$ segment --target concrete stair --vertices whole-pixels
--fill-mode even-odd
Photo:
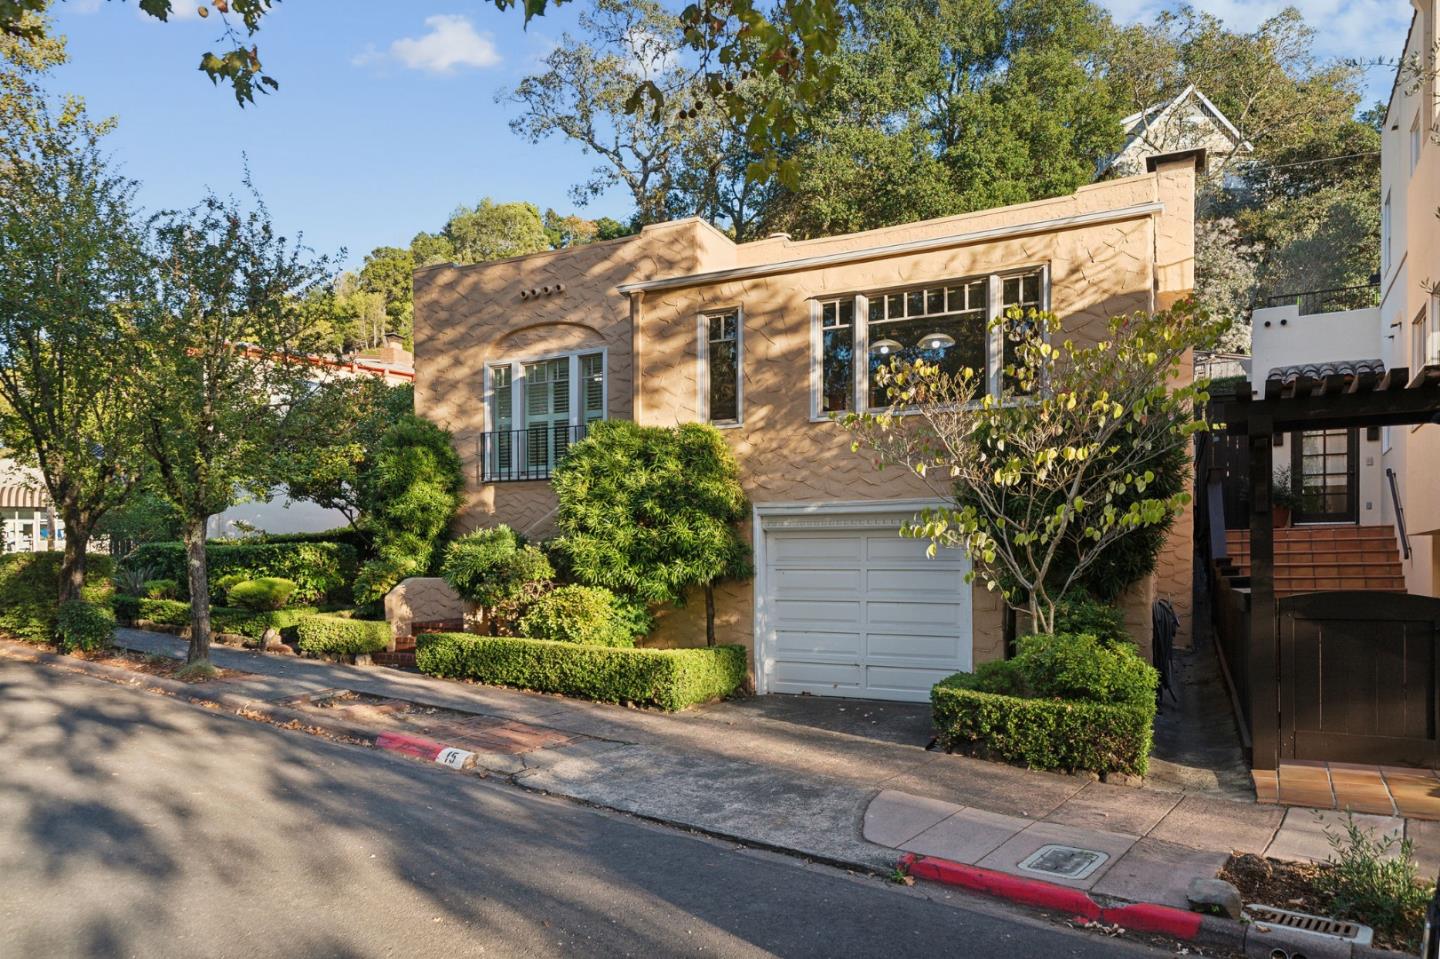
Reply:
[[[1405,581],[1395,533],[1390,526],[1318,525],[1275,529],[1274,552],[1276,597],[1324,590],[1363,590],[1405,592]],[[1250,573],[1249,530],[1226,530],[1229,563],[1243,576]]]

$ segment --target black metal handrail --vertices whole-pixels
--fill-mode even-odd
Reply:
[[[563,460],[570,446],[585,437],[587,425],[542,424],[524,429],[486,432],[479,434],[477,441],[478,481],[483,482],[546,480]]]
[[[1293,305],[1298,307],[1300,315],[1308,315],[1372,307],[1380,304],[1380,287],[1378,282],[1355,286],[1274,295],[1267,298],[1266,307]]]
[[[1411,548],[1406,528],[1403,505],[1400,500],[1395,471],[1387,466],[1386,473],[1396,519],[1396,526],[1399,537],[1404,559],[1408,561],[1411,557]]]

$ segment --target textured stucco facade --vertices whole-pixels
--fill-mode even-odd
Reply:
[[[738,459],[746,492],[755,505],[916,500],[934,495],[920,480],[896,470],[877,471],[866,456],[852,452],[844,429],[815,414],[812,402],[813,304],[824,299],[1043,267],[1048,276],[1048,304],[1076,340],[1099,339],[1112,315],[1167,307],[1193,288],[1195,156],[1159,160],[1153,173],[1094,184],[1068,196],[851,235],[800,242],[781,237],[740,245],[698,219],[654,225],[633,237],[495,263],[425,268],[415,276],[416,410],[453,431],[468,475],[463,529],[503,522],[534,537],[549,531],[555,503],[547,481],[487,483],[477,455],[479,434],[486,430],[486,366],[584,350],[605,350],[608,416],[657,426],[693,421],[700,415],[699,318],[720,309],[741,311],[741,422],[723,429]],[[1134,629],[1148,641],[1149,617],[1145,596],[1166,596],[1180,609],[1188,638],[1191,580],[1190,523],[1179,519],[1153,588],[1132,591]],[[725,584],[717,598],[719,640],[752,645],[756,592],[749,582]],[[994,596],[979,588],[974,597],[974,662],[1002,656],[1002,609]],[[653,642],[662,646],[704,643],[703,602],[663,612]]]

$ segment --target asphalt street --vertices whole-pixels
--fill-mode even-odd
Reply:
[[[30,664],[0,661],[0,959],[86,957],[358,957],[541,956],[1090,957],[1165,955],[1161,951],[1068,928],[935,886],[902,886],[722,843],[526,792],[501,783],[227,716],[168,698]]]

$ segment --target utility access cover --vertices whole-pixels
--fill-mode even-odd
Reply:
[[[1107,853],[1063,845],[1051,844],[1042,847],[1018,864],[1019,869],[1038,874],[1072,880],[1085,879],[1110,858]]]

